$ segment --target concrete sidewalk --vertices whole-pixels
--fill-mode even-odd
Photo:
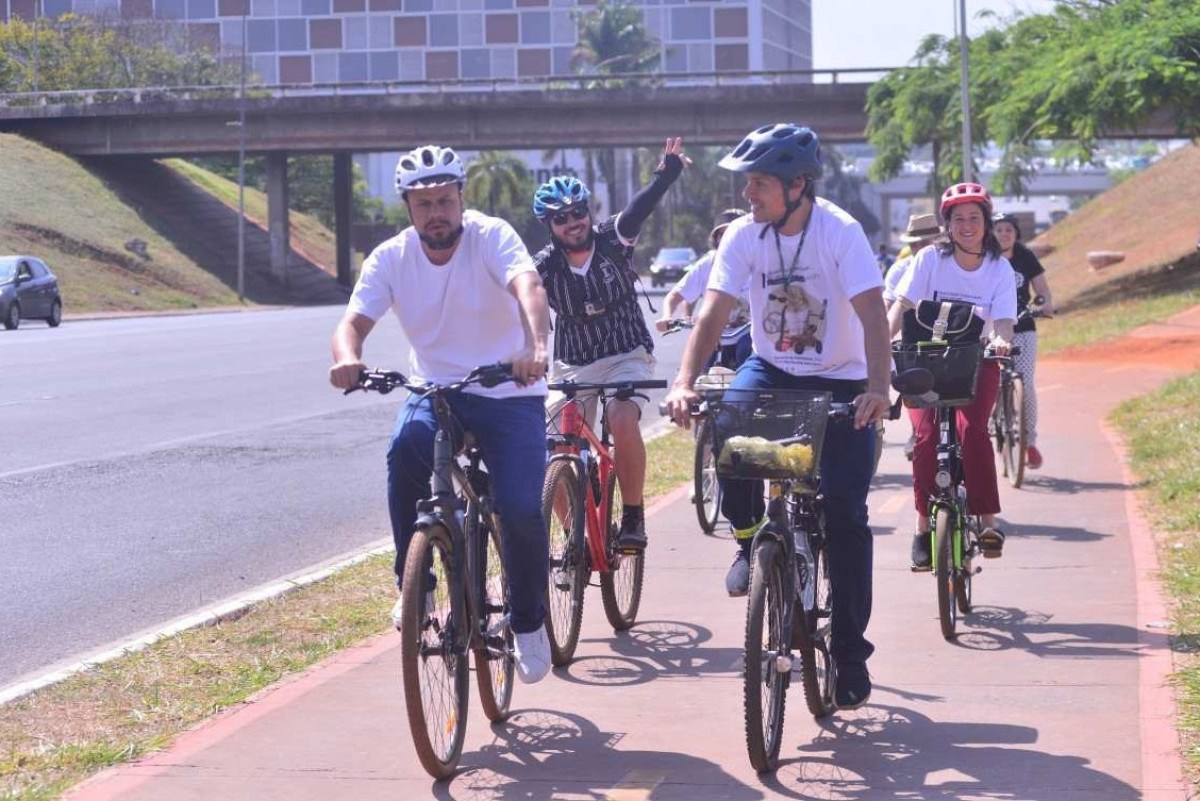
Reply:
[[[734,549],[728,540],[700,534],[682,490],[663,500],[650,517],[651,540],[640,624],[617,636],[604,621],[598,590],[589,588],[577,661],[535,686],[517,685],[511,721],[491,728],[473,698],[461,771],[449,783],[435,784],[423,773],[412,751],[401,695],[397,638],[393,632],[370,640],[186,734],[162,753],[107,773],[71,792],[73,801],[209,801],[335,799],[395,801],[413,799],[1003,799],[1018,801],[1183,800],[1170,691],[1163,682],[1171,660],[1152,577],[1154,552],[1147,530],[1130,517],[1129,479],[1099,421],[1118,400],[1148,390],[1168,372],[1132,365],[1049,363],[1041,365],[1043,470],[1029,474],[1025,490],[1001,489],[1009,540],[1004,559],[987,561],[974,586],[977,611],[961,622],[957,644],[940,637],[933,580],[908,571],[912,494],[900,446],[908,429],[894,424],[872,498],[872,522],[877,536],[872,703],[819,724],[806,713],[798,686],[790,692],[781,768],[774,776],[757,776],[749,766],[744,745],[740,669],[745,603],[724,597],[723,576]]]

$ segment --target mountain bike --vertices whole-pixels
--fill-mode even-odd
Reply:
[[[743,667],[744,717],[749,760],[758,773],[775,769],[781,744],[786,696],[798,652],[801,682],[808,711],[817,719],[835,710],[836,664],[832,655],[832,603],[819,468],[826,424],[852,425],[853,405],[833,402],[829,393],[792,390],[728,389],[722,399],[708,402],[716,433],[717,473],[722,478],[767,480],[767,513],[752,542]],[[928,385],[928,373],[919,371],[894,379],[894,386],[915,392]],[[900,406],[898,400],[888,416],[898,418]]]
[[[692,500],[701,530],[708,535],[715,531],[721,508],[721,489],[715,473],[712,429],[705,413],[697,413],[693,426],[693,436],[695,444]],[[747,332],[750,323],[725,326],[722,332],[714,362],[696,381],[696,391],[714,399],[719,398],[723,389],[728,386],[738,365],[736,352],[739,341]],[[694,318],[675,318],[669,320],[663,334],[667,335],[694,327]]]
[[[617,545],[621,497],[615,469],[617,455],[605,422],[607,401],[646,397],[637,390],[667,388],[665,379],[603,383],[558,382],[547,385],[550,390],[562,392],[568,399],[558,416],[558,431],[548,433],[548,446],[552,454],[547,470],[543,492],[543,509],[550,540],[550,568],[546,625],[553,665],[560,666],[570,663],[578,643],[586,587],[593,571],[599,574],[602,603],[608,621],[615,631],[625,631],[634,625],[640,603],[644,575],[645,551],[622,551]],[[586,420],[578,394],[595,392],[601,413],[599,436]]]
[[[474,655],[476,683],[485,715],[493,722],[504,721],[509,715],[515,666],[507,584],[501,554],[502,527],[492,504],[490,479],[469,431],[455,444],[453,432],[460,430],[452,415],[448,399],[472,384],[490,387],[511,379],[511,364],[481,366],[456,383],[441,385],[412,382],[399,372],[379,370],[363,371],[356,389],[386,393],[400,386],[431,402],[439,424],[434,443],[431,497],[418,503],[415,530],[406,555],[402,585],[401,660],[404,695],[413,742],[422,766],[433,778],[446,778],[455,771],[463,748],[468,709],[468,650]]]

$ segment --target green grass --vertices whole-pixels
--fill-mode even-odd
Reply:
[[[168,745],[177,735],[218,712],[336,652],[386,630],[387,613],[394,599],[393,556],[386,553],[345,569],[327,579],[260,604],[235,620],[190,630],[9,703],[0,707],[0,798],[4,801],[49,801],[95,773]],[[693,449],[690,433],[674,431],[647,444],[649,471],[646,495],[648,501],[691,478]]]
[[[1156,392],[1124,403],[1114,413],[1112,419],[1126,437],[1135,474],[1145,483],[1145,508],[1154,527],[1165,536],[1160,551],[1163,582],[1172,599],[1177,669],[1175,678],[1179,694],[1179,723],[1188,769],[1193,781],[1200,779],[1200,659],[1194,655],[1200,645],[1200,414],[1200,371],[1173,382]]]
[[[1050,355],[1076,347],[1083,347],[1116,338],[1139,326],[1159,321],[1200,303],[1200,253],[1170,265],[1114,279],[1080,294],[1061,306],[1062,315],[1052,320],[1038,321],[1039,353]]]

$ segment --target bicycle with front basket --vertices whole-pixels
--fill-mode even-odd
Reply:
[[[826,424],[850,425],[855,411],[850,403],[832,403],[830,393],[793,390],[729,389],[721,399],[706,401],[716,433],[717,473],[722,478],[767,480],[767,513],[752,542],[743,665],[744,718],[749,760],[757,772],[772,771],[777,766],[782,737],[786,696],[798,652],[802,687],[808,712],[820,719],[835,710],[836,664],[832,655],[832,600],[819,469]],[[905,391],[921,391],[929,383],[923,370],[894,379],[894,386]],[[899,402],[888,415],[894,420],[899,414]]]
[[[665,379],[603,383],[559,382],[548,384],[549,390],[562,392],[568,397],[558,417],[557,431],[548,434],[548,446],[552,455],[547,469],[543,492],[543,509],[550,540],[550,568],[546,625],[553,665],[560,666],[570,663],[578,643],[586,588],[594,571],[599,574],[601,597],[606,616],[615,631],[624,631],[633,626],[639,609],[644,575],[645,554],[643,550],[623,551],[617,546],[621,497],[615,469],[617,455],[606,424],[606,401],[645,397],[638,390],[667,388]],[[595,393],[601,413],[599,434],[587,423],[579,393]]]
[[[471,385],[494,386],[512,378],[510,363],[478,367],[462,380],[446,385],[415,383],[397,371],[364,370],[357,386],[346,391],[365,390],[385,394],[400,386],[432,402],[438,425],[434,443],[431,496],[417,504],[418,520],[406,555],[402,585],[401,660],[404,695],[414,745],[423,768],[434,778],[446,778],[455,771],[463,748],[468,709],[468,651],[474,656],[477,689],[485,715],[494,723],[507,719],[510,710],[515,663],[507,584],[501,554],[501,525],[492,503],[490,479],[469,431],[457,445],[451,432],[459,430],[452,415],[448,399]]]

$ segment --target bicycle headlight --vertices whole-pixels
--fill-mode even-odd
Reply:
[[[938,471],[935,475],[935,483],[939,489],[947,489],[951,484],[951,477],[948,471]]]

